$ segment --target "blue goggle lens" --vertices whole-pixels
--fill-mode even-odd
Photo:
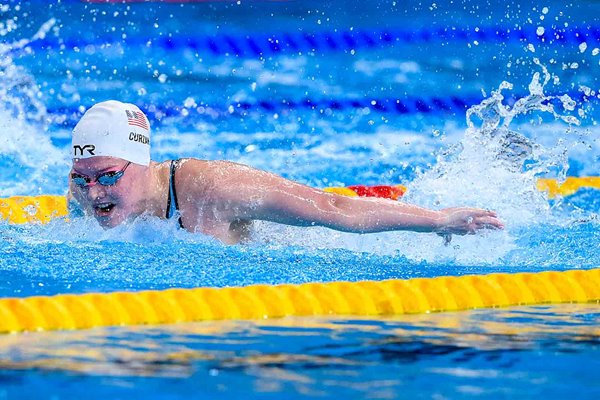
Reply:
[[[72,175],[71,178],[72,182],[77,185],[83,187],[84,187],[89,183],[89,179],[84,178],[84,177]]]
[[[115,185],[118,181],[124,174],[124,169],[119,171],[107,172],[100,175],[95,179],[100,185],[107,186],[111,186]],[[91,178],[81,176],[72,174],[71,178],[72,182],[77,185],[81,187],[85,187],[89,185],[91,181]]]
[[[119,179],[123,176],[124,172],[122,171],[118,171],[116,172],[109,172],[102,174],[97,178],[97,182],[102,185],[105,186],[111,186],[116,184]]]

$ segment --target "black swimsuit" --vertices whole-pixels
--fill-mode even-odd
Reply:
[[[169,219],[176,215],[177,215],[179,227],[184,229],[184,227],[179,210],[176,191],[175,184],[175,172],[177,167],[179,163],[179,160],[172,160],[170,167],[169,190],[167,204],[166,214],[166,218]]]

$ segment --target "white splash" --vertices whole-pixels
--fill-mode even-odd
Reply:
[[[45,192],[57,192],[56,186],[64,187],[65,182],[48,182],[46,176],[56,176],[55,171],[48,171],[58,168],[64,169],[67,157],[52,145],[49,139],[45,134],[47,113],[45,106],[41,100],[42,96],[34,79],[25,69],[15,64],[13,57],[27,50],[27,46],[35,40],[43,39],[56,23],[55,19],[48,19],[31,38],[0,43],[0,97],[3,101],[0,105],[0,166],[0,196],[37,194]],[[16,25],[12,19],[1,23],[0,36],[5,36],[16,29]]]
[[[0,107],[11,112],[16,118],[21,119],[38,122],[43,122],[46,115],[46,109],[42,101],[40,101],[40,93],[34,80],[23,68],[14,64],[14,55],[22,51],[26,51],[27,46],[33,42],[40,39],[44,39],[48,33],[56,23],[55,19],[51,18],[43,24],[31,38],[24,38],[8,43],[4,42],[0,43],[0,70],[1,74],[0,87],[0,95],[3,101]],[[0,30],[0,36],[4,36],[10,31],[6,30]],[[7,22],[1,26],[10,26],[11,24]]]
[[[538,176],[551,171],[560,179],[565,177],[568,166],[566,150],[558,145],[551,148],[543,147],[520,133],[509,129],[515,118],[535,112],[551,114],[554,118],[570,125],[579,125],[580,121],[574,116],[558,114],[552,102],[560,101],[564,110],[574,110],[574,101],[567,96],[546,96],[543,89],[551,79],[550,72],[536,60],[543,71],[535,73],[529,87],[529,94],[515,102],[512,107],[503,103],[503,90],[510,90],[514,87],[509,82],[502,82],[498,89],[478,105],[471,107],[466,114],[468,127],[463,140],[457,145],[441,153],[434,167],[419,176],[409,187],[405,201],[433,208],[460,206],[471,206],[495,210],[505,223],[507,229],[502,232],[485,233],[486,238],[481,241],[482,235],[478,235],[474,238],[455,238],[451,244],[461,251],[454,255],[457,262],[470,263],[484,260],[491,262],[499,259],[515,247],[511,232],[538,223],[547,222],[552,219],[550,207],[546,195],[535,188]],[[429,258],[428,254],[445,253],[438,241],[424,240],[409,248],[410,256]]]

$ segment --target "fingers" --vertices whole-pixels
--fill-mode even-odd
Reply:
[[[472,218],[491,217],[497,218],[497,213],[493,211],[484,209],[476,208],[449,208],[443,210],[446,211],[447,215],[462,216],[466,219]]]
[[[468,209],[464,210],[467,211],[471,213],[473,217],[497,217],[497,213],[491,210],[486,209],[472,208]]]
[[[438,235],[442,237],[444,246],[449,246],[452,240],[452,234],[448,233],[438,233]]]
[[[452,240],[452,235],[450,234],[448,234],[444,236],[444,244],[445,246],[449,246]]]
[[[500,230],[504,228],[504,226],[496,217],[487,216],[473,219],[473,221],[468,223],[464,228],[457,232],[458,231],[452,232],[461,235],[469,234],[467,235],[474,235],[479,231],[484,229],[495,230]]]
[[[489,216],[493,217],[497,217],[497,213],[493,211],[489,210],[483,210],[478,213],[478,216],[483,217]]]
[[[472,235],[483,229],[498,230],[504,229],[504,225],[499,219],[494,216],[488,215],[477,217],[467,217],[465,221],[464,220],[464,225],[455,227],[452,233],[462,235]]]
[[[450,208],[444,210],[448,219],[447,225],[443,229],[444,233],[449,233],[461,235],[474,234],[483,229],[497,230],[504,229],[504,225],[497,216],[496,212],[478,208]]]
[[[477,218],[474,222],[475,226],[476,224],[477,229],[488,229],[499,230],[504,228],[504,225],[497,217],[493,216],[484,216]]]
[[[494,229],[500,229],[505,228],[503,224],[498,218],[496,212],[490,210],[478,209],[466,209],[463,211],[467,214],[465,220],[466,224],[470,227],[473,225],[479,229],[483,228]]]

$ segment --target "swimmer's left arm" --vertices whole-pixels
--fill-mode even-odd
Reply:
[[[348,232],[363,233],[403,230],[426,232],[468,234],[483,228],[501,229],[503,225],[493,212],[474,208],[455,208],[436,211],[401,202],[384,199],[342,196],[306,186],[266,172],[235,164],[227,163],[222,175],[221,183],[214,194],[219,203],[228,203],[228,209],[232,210],[231,219],[264,220],[298,226],[312,226],[317,225]]]

